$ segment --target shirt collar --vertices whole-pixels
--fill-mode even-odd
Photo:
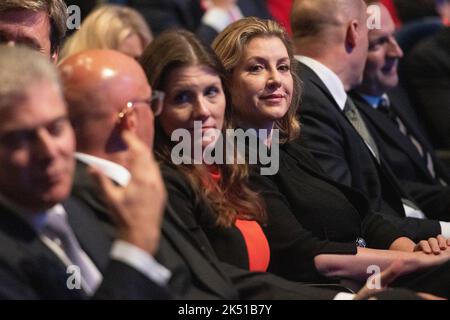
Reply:
[[[382,98],[381,96],[373,96],[362,94],[360,94],[363,99],[372,107],[375,109],[377,109],[379,105]]]
[[[342,110],[344,110],[345,105],[347,98],[347,94],[343,84],[339,77],[330,69],[326,66],[318,61],[312,58],[300,55],[296,55],[295,58],[299,61],[307,66],[312,69],[325,85],[332,95],[335,101]]]
[[[131,178],[130,172],[124,167],[118,164],[105,159],[104,159],[83,153],[76,152],[75,155],[76,159],[84,163],[93,167],[101,172],[106,176],[121,186],[127,186]]]

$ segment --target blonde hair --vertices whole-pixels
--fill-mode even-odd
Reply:
[[[267,20],[253,17],[249,17],[237,21],[228,26],[225,30],[220,33],[213,42],[212,47],[221,61],[226,71],[226,80],[229,88],[231,88],[230,84],[234,69],[239,62],[242,56],[246,46],[253,39],[259,37],[276,37],[280,39],[286,47],[291,63],[291,72],[294,82],[294,89],[292,101],[288,111],[284,117],[275,123],[275,128],[280,130],[280,142],[283,143],[293,140],[299,135],[300,125],[297,119],[297,110],[300,102],[301,90],[301,82],[296,72],[296,63],[294,57],[292,44],[288,34],[283,27],[273,20]]]
[[[67,30],[66,22],[67,20],[67,7],[63,0],[2,0],[0,3],[0,12],[5,12],[11,10],[29,10],[35,12],[42,11],[47,11],[51,27],[50,32],[51,53],[55,53],[59,48]]]
[[[144,49],[150,43],[153,37],[149,27],[140,13],[133,9],[128,7],[116,5],[101,5],[90,14],[86,18],[81,25],[79,30],[72,35],[67,41],[62,50],[61,55],[62,58],[66,57],[87,49],[108,49],[117,50],[122,42],[130,35],[135,34],[140,38]]]

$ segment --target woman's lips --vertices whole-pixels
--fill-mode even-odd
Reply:
[[[284,100],[285,96],[284,94],[271,94],[269,95],[265,95],[260,97],[260,99],[273,104],[277,104],[282,102]]]

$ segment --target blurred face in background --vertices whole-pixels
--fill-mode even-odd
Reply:
[[[362,85],[363,93],[377,96],[381,95],[390,89],[397,86],[398,82],[398,72],[397,72],[399,60],[403,57],[403,53],[394,36],[395,28],[395,24],[386,7],[380,4],[381,10],[381,28],[370,30],[369,35],[369,49],[364,74],[364,79]]]
[[[10,10],[0,13],[0,44],[17,45],[25,45],[42,53],[50,57],[56,62],[57,54],[51,54],[50,30],[50,20],[46,11],[39,11],[35,12],[30,10],[19,9],[21,10]]]

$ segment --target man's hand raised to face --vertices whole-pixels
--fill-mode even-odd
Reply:
[[[117,186],[110,180],[100,173],[96,171],[91,172],[98,182],[106,202],[109,206],[114,216],[119,232],[119,238],[132,244],[152,254],[156,252],[159,243],[161,223],[166,202],[167,195],[159,167],[148,147],[134,134],[126,130],[122,130],[122,139],[128,148],[127,155],[128,170],[131,172],[131,179],[129,184],[125,188]]]

